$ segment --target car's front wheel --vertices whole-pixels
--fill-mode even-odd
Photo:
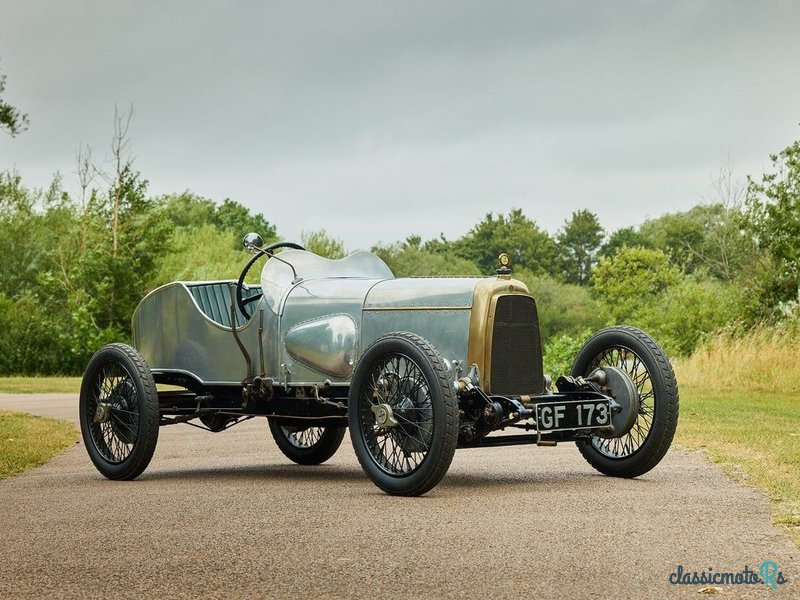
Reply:
[[[439,353],[428,341],[414,334],[403,332],[384,336],[375,341],[362,356],[351,383],[348,405],[348,419],[352,444],[363,469],[376,485],[390,494],[412,496],[421,495],[433,488],[443,477],[451,464],[457,443],[459,419],[457,402],[444,360]]]
[[[572,370],[572,376],[589,376],[596,368],[613,367],[625,373],[635,388],[637,413],[628,429],[615,437],[592,436],[588,439],[577,442],[580,452],[593,467],[606,475],[631,478],[644,474],[656,466],[665,455],[673,439],[678,422],[679,402],[677,382],[670,362],[663,350],[649,335],[634,327],[618,326],[599,331],[587,341],[576,357]]]
[[[300,465],[317,465],[325,462],[333,456],[342,442],[345,432],[345,427],[326,426],[320,427],[313,426],[301,427],[281,424],[280,420],[269,418],[269,425],[272,435],[278,447],[287,458]]]

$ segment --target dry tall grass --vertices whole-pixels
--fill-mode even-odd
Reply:
[[[779,327],[759,327],[743,335],[723,332],[710,337],[692,356],[674,361],[680,385],[710,391],[749,391],[800,392],[800,325]]]

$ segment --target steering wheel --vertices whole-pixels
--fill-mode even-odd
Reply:
[[[257,295],[244,299],[243,296],[244,280],[247,274],[257,260],[265,255],[272,256],[274,251],[281,248],[285,248],[301,250],[306,250],[301,245],[291,242],[277,242],[260,249],[255,253],[247,263],[241,273],[236,286],[236,299],[238,307],[248,321],[252,316],[247,307],[250,303],[258,301],[261,296]]]

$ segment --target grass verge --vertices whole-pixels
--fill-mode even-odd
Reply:
[[[773,502],[775,522],[788,528],[800,547],[800,322],[788,320],[777,325],[757,327],[745,333],[725,332],[712,336],[690,357],[677,361],[675,366],[681,388],[681,416],[676,442],[685,447],[705,450],[708,456],[734,478],[764,490]]]
[[[68,393],[79,394],[81,385],[82,377],[0,377],[0,393],[23,394],[52,393]],[[181,390],[185,388],[163,384],[156,384],[159,390],[164,391]]]
[[[676,443],[687,448],[705,450],[709,458],[737,481],[756,486],[766,492],[772,501],[775,522],[788,528],[798,546],[800,546],[800,393],[714,391],[685,385],[681,390],[681,411]]]
[[[0,392],[5,393],[73,393],[77,394],[80,390],[81,381],[81,377],[0,377]]]
[[[43,464],[60,452],[74,444],[80,438],[77,429],[69,422],[26,414],[0,410],[0,480]]]

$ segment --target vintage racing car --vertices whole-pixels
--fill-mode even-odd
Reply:
[[[266,246],[258,234],[247,234],[244,244],[252,254],[237,281],[174,282],[155,289],[143,299],[133,314],[133,347],[111,343],[95,353],[84,374],[80,396],[80,421],[85,448],[98,470],[109,479],[133,479],[142,473],[153,456],[161,426],[186,422],[218,433],[252,416],[265,416],[280,451],[297,464],[312,465],[327,461],[339,448],[347,428],[360,465],[376,485],[390,494],[421,495],[435,486],[447,472],[456,449],[521,444],[551,445],[572,440],[592,467],[610,476],[635,477],[652,469],[666,454],[678,421],[678,388],[670,362],[653,338],[633,327],[611,327],[594,334],[579,351],[570,374],[553,381],[544,373],[536,302],[524,284],[512,278],[506,254],[495,275],[481,278],[395,278],[385,263],[374,254],[359,251],[340,260],[328,260],[287,241]],[[246,275],[259,258],[266,257],[259,286],[245,284]]]

